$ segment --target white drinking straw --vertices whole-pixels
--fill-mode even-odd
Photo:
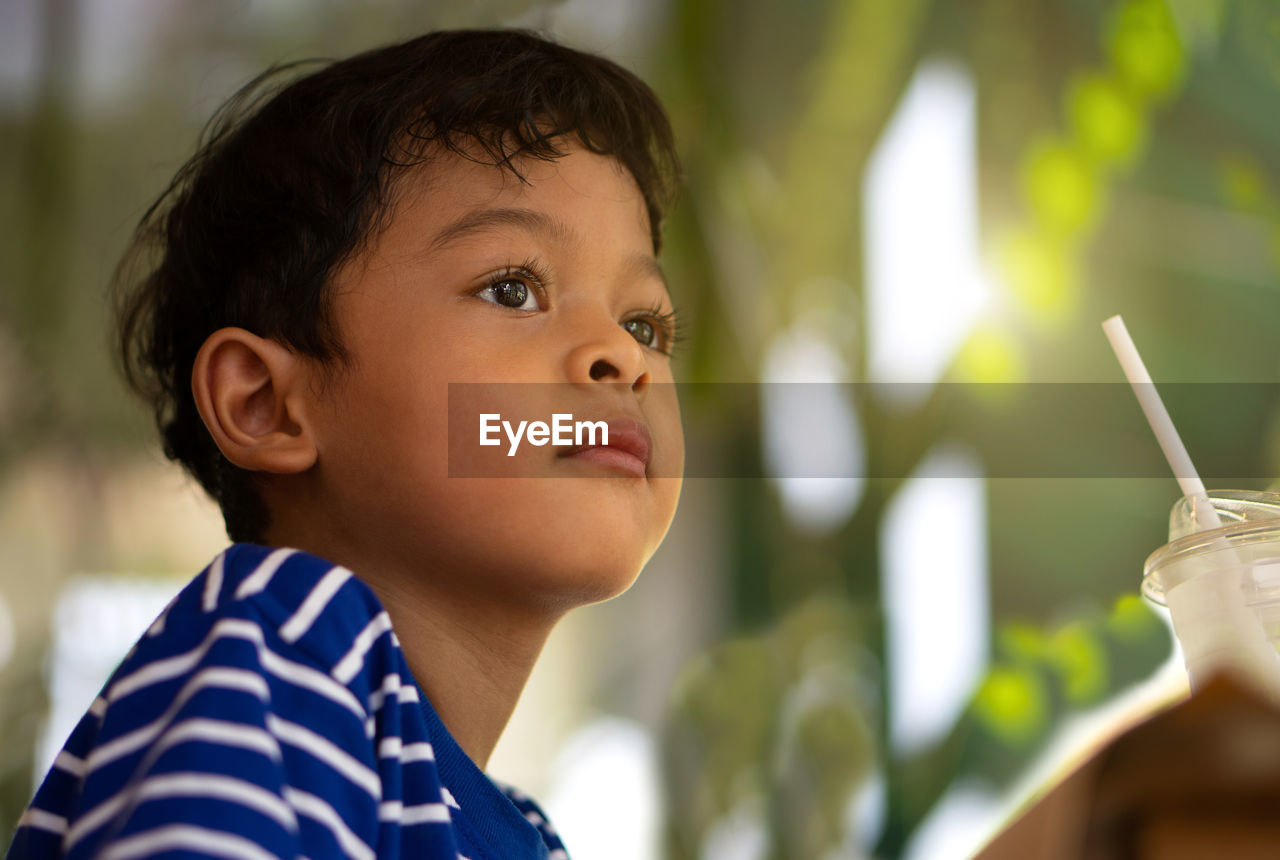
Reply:
[[[1110,343],[1184,495],[1194,497],[1193,509],[1200,529],[1215,528],[1222,525],[1216,511],[1208,501],[1206,490],[1137,350],[1120,315],[1115,315],[1102,323],[1102,327]]]
[[[1234,561],[1216,575],[1196,577],[1164,593],[1178,639],[1182,645],[1193,690],[1225,664],[1262,683],[1264,689],[1272,690],[1280,673],[1280,659],[1257,615],[1245,603],[1241,587],[1250,570],[1249,561],[1234,552],[1227,552]],[[1120,316],[1116,315],[1101,324],[1184,494],[1190,497],[1198,531],[1222,527],[1222,523],[1159,396]],[[1229,550],[1230,546],[1224,537],[1213,542]]]

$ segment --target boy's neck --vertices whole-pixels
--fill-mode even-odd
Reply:
[[[373,588],[388,611],[411,671],[449,732],[463,750],[482,771],[507,724],[556,619],[551,617],[513,612],[503,607],[481,606],[475,601],[453,601],[447,594],[427,593],[421,588],[405,588],[399,579],[380,580],[376,577],[364,580]]]
[[[409,568],[389,559],[334,545],[331,535],[309,529],[291,529],[282,517],[267,539],[272,545],[297,547],[344,566],[372,588],[390,617],[409,667],[450,734],[477,766],[484,769],[515,707],[545,642],[564,610],[539,609],[453,590],[439,583],[466,581],[467,577],[449,577],[422,567]]]

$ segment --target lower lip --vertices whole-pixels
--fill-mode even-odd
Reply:
[[[586,461],[621,471],[633,476],[642,478],[646,476],[647,470],[645,462],[639,458],[625,451],[611,447],[592,447],[568,455],[570,459]]]

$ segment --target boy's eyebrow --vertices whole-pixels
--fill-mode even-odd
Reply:
[[[579,235],[561,221],[537,210],[522,208],[487,208],[468,212],[446,226],[433,237],[428,246],[428,254],[470,235],[501,227],[513,227],[529,232],[543,235],[561,244],[571,245],[582,244]],[[656,258],[651,255],[636,253],[629,258],[627,266],[641,276],[657,279],[669,292],[669,287],[665,274]]]
[[[640,253],[635,253],[628,258],[628,268],[634,270],[638,276],[655,279],[662,284],[664,290],[669,294],[670,290],[666,275],[657,259],[651,255]]]
[[[540,234],[562,244],[580,244],[580,238],[562,222],[537,210],[522,208],[487,208],[466,213],[439,231],[429,243],[428,251],[434,251],[471,234],[483,232],[500,227],[513,227],[532,233]]]

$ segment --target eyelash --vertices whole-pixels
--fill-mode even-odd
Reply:
[[[676,309],[664,312],[660,303],[656,302],[648,308],[625,316],[623,322],[634,319],[646,319],[653,324],[659,335],[659,344],[651,348],[671,358],[678,344],[683,344],[683,328],[681,319]],[[492,288],[508,280],[519,279],[526,281],[542,306],[548,304],[546,285],[548,279],[538,261],[531,257],[516,265],[509,265],[488,277],[479,291]]]
[[[548,303],[545,284],[548,280],[543,269],[535,259],[529,258],[517,265],[507,265],[501,270],[489,276],[477,293],[494,287],[506,281],[519,279],[527,283],[537,298],[540,304],[544,306]]]
[[[659,333],[659,344],[653,348],[671,358],[677,346],[683,342],[683,334],[681,320],[677,310],[673,309],[664,313],[660,304],[656,302],[647,309],[636,314],[627,316],[626,319],[645,319],[652,323]]]

